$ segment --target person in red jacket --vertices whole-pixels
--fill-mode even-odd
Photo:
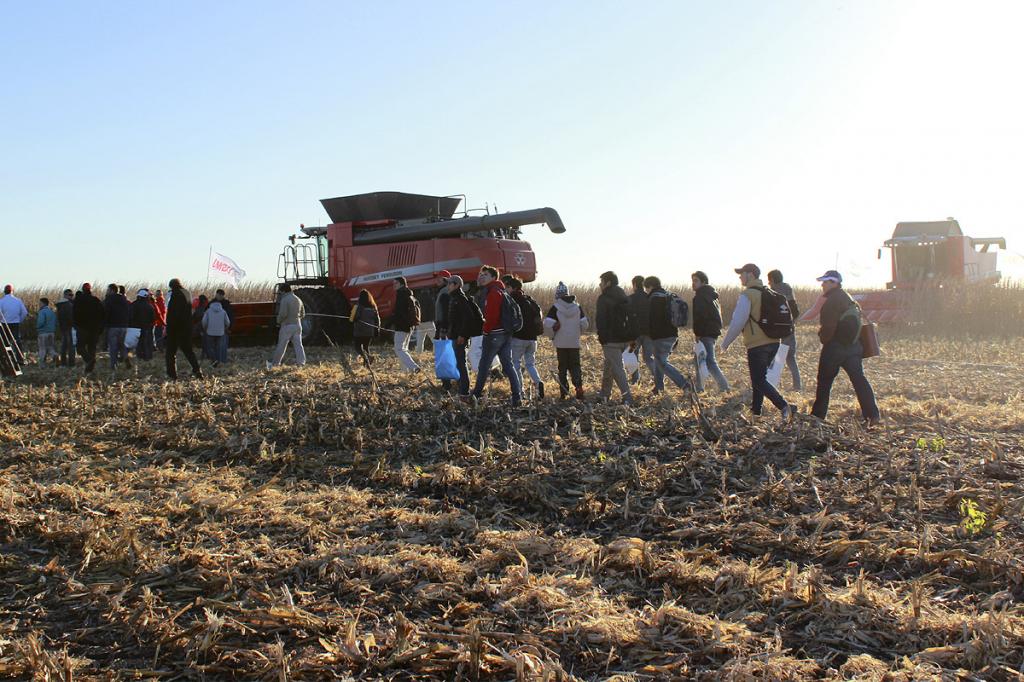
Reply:
[[[514,330],[504,328],[502,314],[507,296],[504,285],[499,279],[499,271],[491,266],[483,266],[479,273],[477,283],[486,293],[483,315],[484,319],[483,326],[482,353],[479,368],[489,368],[495,357],[499,358],[503,372],[509,378],[512,406],[517,407],[521,404],[522,398],[521,382],[512,361],[512,341]],[[479,371],[477,375],[476,383],[472,395],[479,400],[482,396],[488,376],[487,371]],[[516,305],[513,300],[510,305]]]
[[[162,290],[157,290],[154,295],[150,300],[154,308],[155,315],[154,322],[154,335],[156,348],[163,352],[165,345],[166,317],[166,303]]]

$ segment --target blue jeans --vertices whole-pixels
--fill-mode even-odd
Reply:
[[[789,405],[776,388],[767,381],[767,371],[779,348],[779,342],[769,344],[747,349],[747,357],[752,389],[752,399],[751,410],[756,415],[761,414],[764,398],[766,397],[781,411]]]
[[[664,391],[664,379],[666,375],[680,388],[685,389],[690,386],[689,380],[677,369],[668,362],[669,357],[676,342],[677,337],[668,337],[660,339],[654,339],[654,371],[655,391]]]
[[[655,353],[655,345],[653,340],[648,336],[639,336],[636,342],[640,357],[650,372],[653,378],[656,372]],[[639,383],[640,371],[639,367],[630,378],[630,382],[634,384]]]
[[[453,348],[456,360],[456,364],[459,374],[458,384],[459,390],[459,395],[464,396],[469,395],[469,377],[467,365],[467,348],[468,340],[461,345],[453,340]]]
[[[812,414],[823,420],[827,416],[832,385],[841,368],[846,372],[854,388],[864,418],[870,420],[878,420],[880,415],[872,388],[863,371],[863,348],[859,341],[849,346],[833,341],[825,345],[822,349],[819,361],[815,402],[812,408]]]
[[[227,363],[228,341],[228,336],[225,334],[218,336],[206,335],[211,351],[211,355],[213,360],[220,363]]]
[[[512,333],[498,333],[496,334],[484,334],[483,339],[481,360],[479,367],[488,368],[496,356],[499,360],[504,374],[508,377],[512,396],[511,398],[513,406],[519,405],[522,399],[521,382],[512,361]],[[477,374],[473,395],[478,398],[482,397],[483,391],[489,372],[480,370]]]
[[[127,350],[125,347],[125,340],[127,331],[127,327],[109,327],[107,330],[107,346],[111,369],[115,369],[119,359],[123,358],[127,359]]]
[[[714,378],[718,386],[721,391],[728,391],[730,388],[728,381],[717,362],[715,351],[716,337],[701,337],[697,340],[704,348],[706,352],[706,365],[710,375]],[[703,381],[700,375],[699,367],[696,364],[697,360],[695,356],[695,380],[696,390],[699,392],[703,391]]]

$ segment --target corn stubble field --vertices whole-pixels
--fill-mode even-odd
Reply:
[[[1024,550],[1020,382],[1023,340],[928,341],[889,337],[883,356],[867,362],[886,422],[881,429],[863,430],[846,379],[837,381],[831,425],[748,416],[742,350],[730,349],[722,364],[739,391],[703,395],[704,414],[718,438],[701,426],[691,402],[673,389],[661,400],[642,385],[635,408],[549,399],[509,414],[507,384],[498,383],[478,409],[450,400],[428,376],[399,375],[391,352],[381,351],[373,375],[330,349],[313,349],[310,366],[263,371],[264,350],[244,349],[205,382],[163,383],[161,359],[111,377],[100,368],[95,379],[35,368],[0,389],[0,674],[16,678],[69,679],[800,680],[1021,679],[1024,666]],[[801,332],[804,380],[813,389],[816,345],[810,328]],[[588,394],[598,383],[596,339],[584,353]],[[555,366],[550,343],[541,341],[540,362],[546,380]],[[812,395],[808,389],[796,396],[805,413]]]

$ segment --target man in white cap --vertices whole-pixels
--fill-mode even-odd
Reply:
[[[863,371],[863,348],[860,341],[861,321],[860,307],[842,287],[842,275],[834,270],[829,270],[816,280],[821,283],[825,301],[821,310],[819,336],[822,346],[818,367],[816,395],[811,414],[823,420],[827,417],[832,385],[841,368],[846,372],[853,386],[859,402],[863,419],[869,425],[877,424],[880,417],[873,390]]]

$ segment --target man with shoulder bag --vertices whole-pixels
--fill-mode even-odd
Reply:
[[[863,371],[864,349],[860,339],[862,324],[860,307],[842,287],[842,275],[834,270],[830,270],[816,280],[821,283],[825,302],[821,310],[819,336],[822,346],[818,367],[816,397],[810,414],[824,421],[828,412],[831,389],[840,369],[846,372],[856,393],[863,418],[869,426],[879,423],[880,415],[872,388]]]

